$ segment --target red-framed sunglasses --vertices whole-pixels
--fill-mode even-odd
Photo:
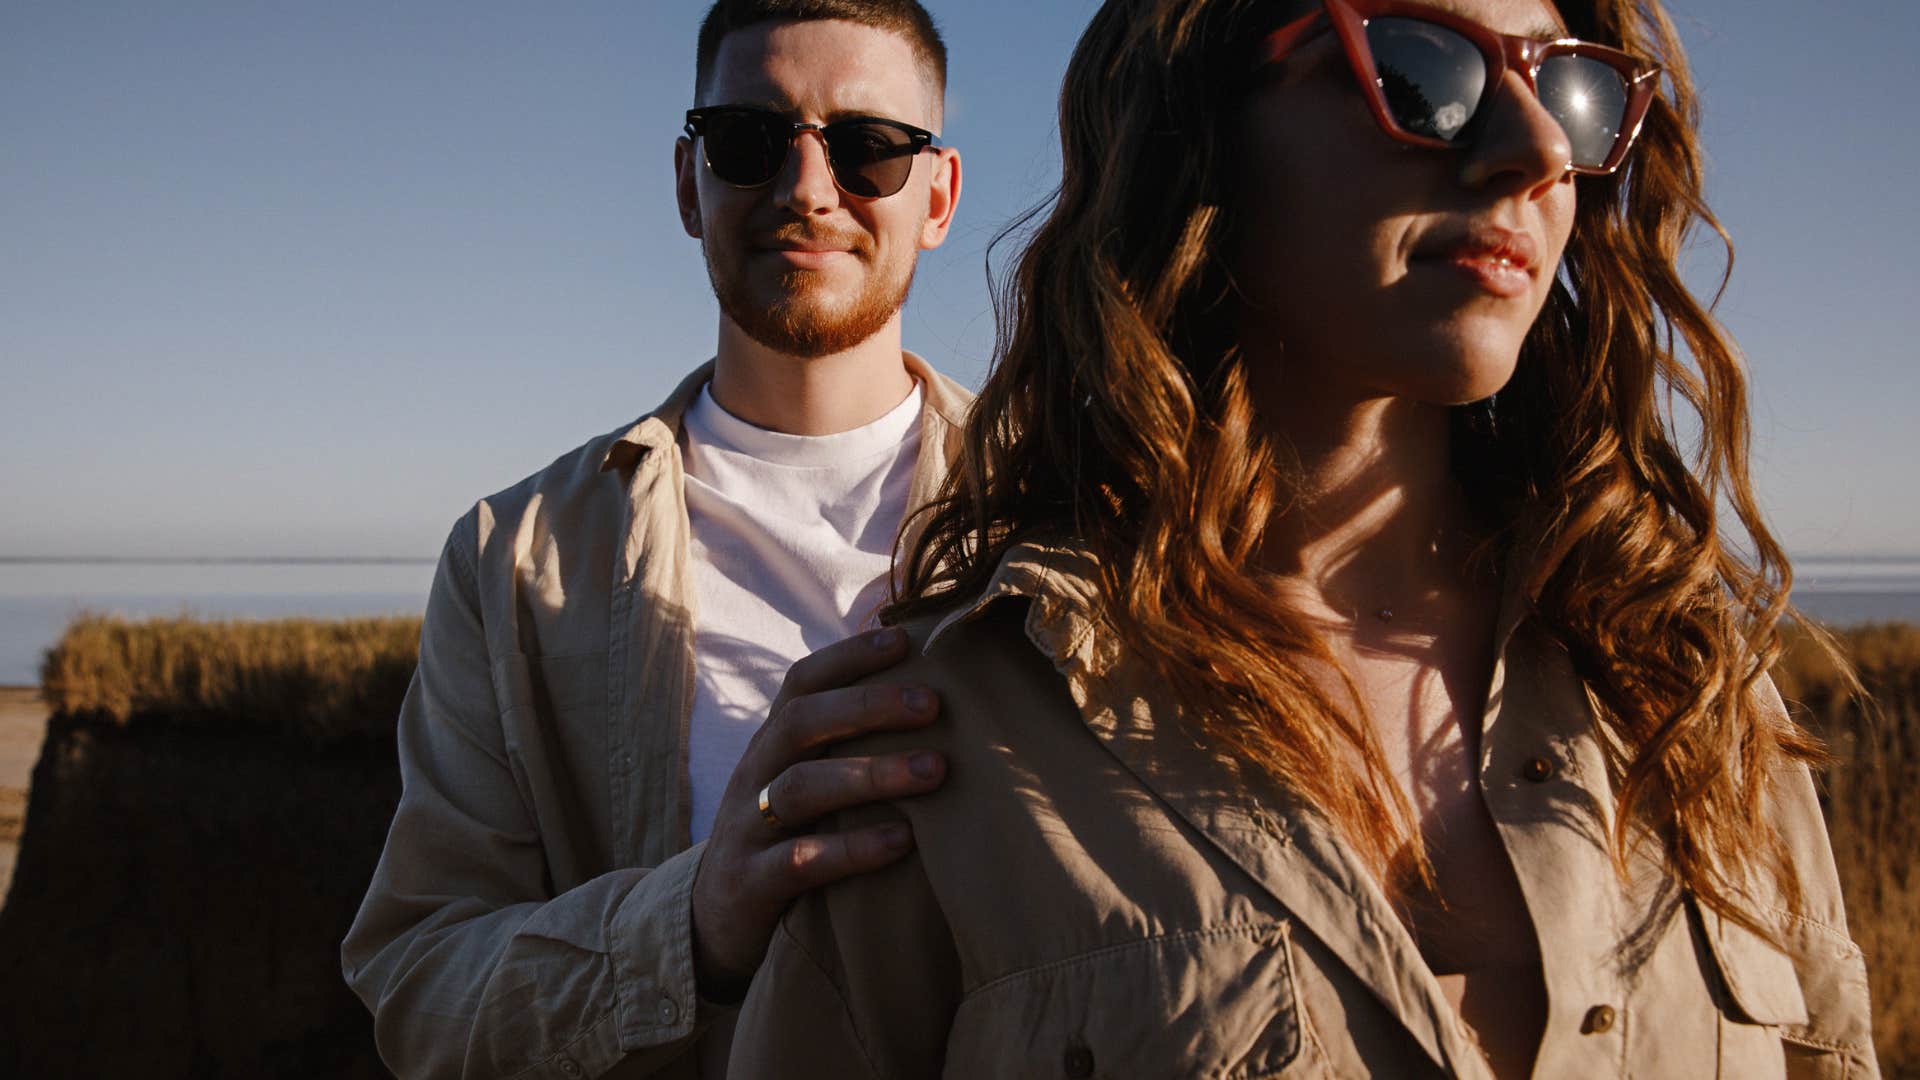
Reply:
[[[1542,40],[1500,33],[1453,12],[1405,0],[1322,0],[1323,7],[1273,31],[1262,40],[1257,59],[1262,66],[1279,62],[1330,27],[1336,32],[1376,122],[1389,136],[1412,145],[1451,149],[1470,144],[1477,130],[1473,122],[1498,90],[1508,68],[1518,71],[1567,136],[1571,151],[1570,172],[1592,175],[1610,174],[1619,167],[1640,129],[1658,82],[1659,67],[1618,49],[1573,39]]]

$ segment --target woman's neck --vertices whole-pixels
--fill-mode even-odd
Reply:
[[[1373,398],[1341,407],[1303,400],[1268,411],[1285,468],[1290,450],[1297,468],[1293,496],[1270,523],[1260,562],[1313,614],[1349,619],[1368,614],[1392,618],[1413,615],[1426,603],[1457,589],[1463,579],[1467,556],[1478,532],[1467,500],[1452,473],[1449,409],[1392,398]]]

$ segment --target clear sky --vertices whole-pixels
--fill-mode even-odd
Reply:
[[[193,0],[0,2],[0,555],[434,555],[449,524],[473,501],[646,410],[711,350],[716,315],[695,244],[681,233],[671,199],[671,146],[691,94],[693,41],[704,0],[598,2]],[[1920,234],[1911,49],[1920,38],[1920,6],[1905,0],[1673,0],[1705,94],[1711,196],[1740,254],[1722,315],[1749,354],[1756,384],[1756,460],[1763,502],[1791,551],[1834,554],[1920,552],[1920,499],[1913,498],[1920,388],[1912,327],[1920,297],[1911,251]],[[1046,193],[1056,169],[1053,102],[1070,47],[1096,5],[1088,0],[931,0],[953,54],[946,139],[965,154],[960,225],[944,248],[924,258],[907,319],[907,344],[971,385],[982,377],[993,334],[983,259],[998,228]]]

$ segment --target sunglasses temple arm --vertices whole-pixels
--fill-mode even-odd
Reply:
[[[1314,11],[1269,33],[1262,42],[1256,62],[1261,65],[1279,63],[1310,39],[1331,26],[1323,8]]]

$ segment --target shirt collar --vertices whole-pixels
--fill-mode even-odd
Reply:
[[[632,469],[652,451],[674,443],[678,437],[686,410],[713,375],[714,361],[710,359],[681,381],[662,403],[616,436],[600,464],[600,471]],[[964,419],[971,397],[960,384],[940,374],[914,353],[902,350],[904,366],[921,386],[924,394],[923,415],[930,413],[939,417],[950,431],[958,429]]]

